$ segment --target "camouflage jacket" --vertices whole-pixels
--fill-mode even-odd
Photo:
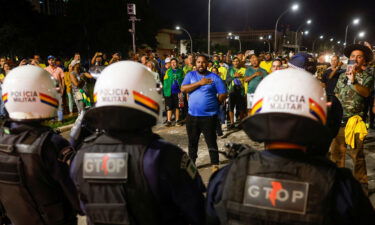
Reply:
[[[340,74],[336,87],[334,92],[340,101],[342,105],[343,109],[343,118],[347,119],[355,115],[363,116],[365,97],[362,96],[355,90],[354,85],[348,84],[348,79],[345,73]],[[365,71],[362,72],[356,74],[355,77],[356,81],[361,85],[368,88],[372,92],[374,84],[374,77]]]

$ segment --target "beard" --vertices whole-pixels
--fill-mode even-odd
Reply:
[[[203,67],[199,67],[198,70],[199,73],[203,73],[206,72],[207,69]]]

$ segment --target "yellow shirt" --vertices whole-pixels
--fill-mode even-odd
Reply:
[[[64,80],[67,93],[71,93],[71,85],[70,72],[64,72],[65,76],[64,74]]]
[[[227,68],[223,66],[222,66],[218,68],[220,78],[225,81],[226,79],[227,72]]]
[[[259,66],[261,66],[259,67],[267,71],[267,73],[270,73],[272,66],[273,61],[267,61],[269,62],[265,61],[262,61]]]

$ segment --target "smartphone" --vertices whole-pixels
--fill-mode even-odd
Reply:
[[[347,66],[346,74],[350,74],[353,70],[356,63],[356,61],[354,60],[349,60]]]
[[[347,75],[351,74],[354,69],[356,62],[355,60],[349,60],[347,66],[346,73]],[[350,82],[350,81],[351,80],[346,81],[348,82],[348,85],[352,84]]]

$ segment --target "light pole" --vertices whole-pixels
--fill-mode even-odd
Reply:
[[[344,45],[348,44],[347,43],[347,37],[348,29],[350,25],[349,23],[346,27],[345,32],[345,36]],[[360,20],[359,18],[355,18],[352,22],[354,26],[355,25],[359,24]]]
[[[298,45],[298,35],[299,31],[305,23],[302,23],[297,29],[295,35],[295,42],[296,48],[298,49],[298,53],[300,49]],[[310,20],[309,18],[306,22],[307,25],[310,25],[312,22],[311,18]]]
[[[282,17],[283,16],[290,10],[294,11],[298,10],[299,6],[298,4],[295,4],[293,5],[282,13],[278,18],[275,25],[275,34],[274,39],[275,37],[274,44],[274,50],[276,53],[278,49],[277,48],[277,29],[279,21]]]
[[[363,31],[362,31],[358,34],[358,38],[363,38],[365,36],[365,32]],[[357,36],[355,36],[353,44],[357,43],[356,42]]]
[[[228,38],[231,39],[238,40],[239,42],[239,51],[242,52],[242,46],[241,42],[240,37],[239,35],[233,35],[233,33],[229,32],[228,34]]]
[[[140,19],[137,19],[136,16],[136,5],[134,4],[127,4],[127,12],[130,17],[129,20],[130,21],[132,22],[132,28],[128,30],[132,35],[132,42],[133,52],[135,55],[136,51],[136,44],[135,40],[136,36],[136,31],[135,22],[140,21]]]
[[[270,35],[268,37],[268,40],[264,39],[261,35],[259,38],[261,40],[266,40],[264,41],[268,43],[268,52],[271,53],[271,45],[269,40],[273,37]]]
[[[191,51],[192,54],[193,52],[193,43],[192,38],[189,32],[185,29],[179,26],[176,26],[176,30],[182,30],[187,33],[190,39]]]
[[[314,52],[315,46],[315,42],[319,39],[317,38],[316,38],[313,43],[312,48],[312,52]],[[319,38],[321,40],[325,37],[322,35],[320,35]]]
[[[210,22],[211,6],[211,0],[208,0],[208,55],[210,58]]]

